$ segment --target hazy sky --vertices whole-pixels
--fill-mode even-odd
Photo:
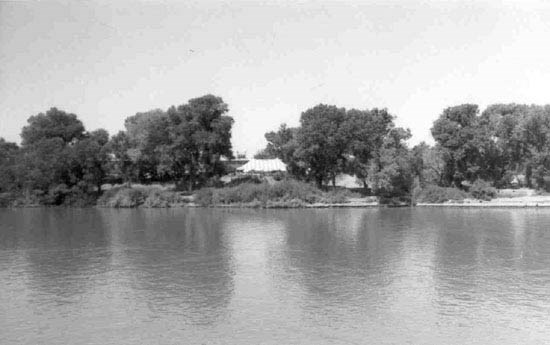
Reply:
[[[78,115],[89,130],[104,127],[112,134],[121,129],[125,118],[138,112],[185,103],[188,99],[210,93],[223,97],[235,121],[233,132],[234,149],[252,154],[266,144],[262,134],[284,122],[295,126],[303,110],[320,103],[359,108],[386,107],[397,117],[397,123],[413,130],[413,144],[422,140],[432,141],[429,131],[432,122],[446,106],[469,102],[485,105],[499,102],[550,103],[550,2],[452,1],[287,1],[227,1],[66,2],[0,1],[0,136],[19,143],[19,134],[28,117],[55,106]]]

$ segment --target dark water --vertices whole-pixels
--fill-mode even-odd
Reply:
[[[381,344],[550,344],[550,210],[339,209],[335,210],[117,210],[26,209],[22,210],[0,210],[0,344]]]

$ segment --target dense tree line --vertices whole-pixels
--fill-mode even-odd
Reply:
[[[268,145],[256,154],[257,158],[279,158],[287,164],[288,173],[295,178],[313,183],[322,188],[334,183],[338,174],[345,173],[355,176],[367,192],[389,199],[408,199],[415,189],[433,185],[468,190],[482,186],[506,187],[518,184],[550,191],[550,106],[511,104],[489,105],[481,114],[478,105],[466,104],[445,108],[430,129],[436,145],[421,143],[409,149],[407,143],[411,132],[395,125],[395,117],[385,109],[348,109],[321,104],[302,112],[299,126],[293,128],[283,124],[277,130],[264,134]],[[142,112],[126,118],[124,130],[112,136],[102,129],[88,132],[76,115],[54,108],[30,117],[21,134],[21,144],[10,143],[0,138],[0,203],[17,198],[44,204],[69,204],[93,202],[102,192],[104,182],[129,183],[133,182],[174,181],[182,189],[192,190],[206,185],[225,173],[221,157],[232,158],[231,135],[233,119],[227,115],[228,107],[219,96],[207,95],[167,109]]]
[[[46,112],[31,116],[21,133],[21,146],[0,139],[0,200],[19,198],[31,203],[54,204],[83,204],[92,202],[102,193],[101,186],[107,181],[128,182],[176,181],[180,186],[191,189],[201,186],[211,178],[223,174],[223,167],[220,161],[222,157],[232,158],[231,139],[232,118],[226,115],[228,108],[221,98],[209,94],[178,106],[173,106],[165,111],[155,110],[128,117],[125,122],[125,129],[112,137],[104,130],[87,131],[76,115],[52,108]]]
[[[521,176],[527,186],[542,189],[548,189],[547,180],[550,175],[550,106],[507,104],[491,105],[480,114],[477,105],[467,104],[447,108],[434,123],[432,133],[444,164],[441,184],[462,187],[465,182],[470,183],[480,179],[488,181],[496,187],[508,186],[517,176]]]
[[[287,164],[289,173],[297,178],[316,182],[318,187],[335,182],[336,176],[341,173],[348,173],[356,176],[362,183],[366,189],[372,189],[376,194],[387,197],[409,195],[412,181],[410,153],[406,145],[406,140],[410,138],[410,131],[395,126],[394,117],[385,109],[360,110],[339,108],[335,106],[320,104],[302,113],[299,128],[290,128],[283,124],[278,131],[269,132],[265,136],[268,143],[265,149],[258,153],[257,157],[278,157]]]
[[[519,184],[541,189],[550,190],[550,106],[507,104],[490,105],[480,115],[478,105],[467,104],[446,108],[434,122],[431,132],[435,141],[435,147],[421,143],[409,149],[406,143],[410,136],[410,131],[395,126],[393,117],[384,109],[359,110],[355,109],[348,110],[334,106],[321,104],[303,112],[298,127],[290,128],[284,124],[276,131],[266,133],[267,146],[256,155],[260,158],[278,157],[287,164],[289,173],[299,179],[315,181],[320,187],[334,182],[335,176],[340,173],[352,174],[364,185],[365,189],[384,197],[407,197],[413,188],[434,185],[468,190],[472,185],[479,182],[496,187],[506,187]]]

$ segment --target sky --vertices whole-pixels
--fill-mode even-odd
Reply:
[[[411,145],[422,141],[433,142],[430,133],[431,125],[445,107],[466,103],[477,103],[481,108],[494,103],[550,103],[550,1],[378,1],[130,1],[0,1],[0,137],[20,143],[19,133],[29,117],[54,107],[77,114],[88,130],[106,128],[112,135],[124,128],[124,119],[139,112],[186,103],[190,99],[210,93],[224,98],[235,121],[232,139],[234,150],[252,155],[265,145],[264,132],[277,129],[280,123],[297,126],[301,112],[320,103],[360,109],[386,108],[396,116],[396,124],[412,130]]]

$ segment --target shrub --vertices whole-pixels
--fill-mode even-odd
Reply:
[[[129,208],[136,207],[142,204],[145,200],[146,196],[144,192],[141,188],[135,188],[124,187],[120,188],[114,188],[104,193],[104,194],[98,201],[98,205],[102,206],[118,208]]]
[[[232,187],[247,183],[258,184],[262,183],[262,182],[261,178],[255,175],[239,175],[232,178],[229,182],[224,185],[226,187]]]
[[[183,198],[180,198],[178,194],[174,192],[155,189],[152,189],[148,194],[143,203],[143,207],[154,208],[164,208],[171,207],[177,204],[185,202]]]
[[[312,185],[294,180],[283,180],[271,184],[266,182],[258,184],[254,183],[244,183],[236,186],[217,189],[206,188],[198,191],[195,196],[195,203],[204,206],[214,205],[245,204],[248,206],[263,207],[297,207],[318,202],[327,203],[343,203],[348,202],[348,198],[354,194],[346,190],[342,189],[325,192],[318,189]]]
[[[449,201],[461,201],[468,197],[468,193],[456,188],[435,186],[436,185],[429,185],[419,190],[415,190],[413,196],[416,202],[431,203],[443,203]]]
[[[15,200],[15,196],[11,193],[0,193],[0,207],[9,207]]]
[[[211,188],[203,188],[198,191],[195,195],[194,200],[195,203],[201,206],[208,206],[213,204],[213,189]]]
[[[324,193],[324,195],[319,201],[323,203],[330,203],[328,204],[337,203],[345,203],[349,202],[349,198],[356,197],[360,197],[361,195],[357,193],[352,192],[346,189],[333,189],[328,192]]]
[[[165,190],[157,186],[136,186],[132,187],[116,187],[106,191],[97,201],[98,206],[120,208],[128,208],[137,207],[142,205],[145,207],[169,207],[174,204],[182,201],[177,193]]]
[[[477,180],[470,186],[469,191],[472,196],[477,199],[488,201],[496,197],[497,193],[497,189],[492,186],[489,182],[482,180]]]

